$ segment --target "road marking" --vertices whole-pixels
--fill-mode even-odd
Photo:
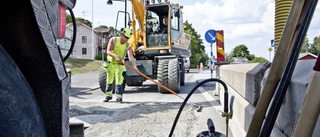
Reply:
[[[207,91],[203,89],[205,88],[200,87],[199,86],[197,90],[201,91],[200,92],[206,99],[211,105],[211,106],[221,114],[223,113],[223,109],[221,104],[217,106],[217,105],[212,102],[216,101],[216,99],[215,99],[207,92],[205,92]]]

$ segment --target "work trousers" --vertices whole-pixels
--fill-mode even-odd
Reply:
[[[109,96],[107,95],[111,96],[112,94],[112,85],[113,81],[115,81],[116,89],[116,96],[118,97],[122,97],[123,92],[123,88],[122,86],[124,79],[123,75],[122,75],[125,70],[125,66],[121,64],[115,63],[110,63],[106,65],[107,77],[107,84],[106,95]]]

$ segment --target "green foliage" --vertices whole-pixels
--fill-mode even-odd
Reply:
[[[115,29],[114,28],[113,26],[109,26],[109,30],[111,31]]]
[[[109,28],[105,25],[101,25],[97,28]]]
[[[311,44],[310,49],[307,51],[315,55],[319,55],[320,51],[320,34],[318,37],[317,35],[314,39],[313,44]]]
[[[268,60],[262,57],[256,57],[249,62],[251,63],[256,63],[269,62]]]
[[[230,54],[225,54],[226,58],[226,62],[231,62],[231,61],[233,57],[233,52],[232,50]]]
[[[205,62],[205,58],[202,60],[201,59],[204,55],[203,55],[205,52],[205,48],[203,44],[203,40],[201,39],[201,35],[198,34],[192,26],[192,24],[188,23],[188,21],[187,20],[184,24],[185,28],[185,32],[190,35],[191,39],[191,51],[192,57],[191,55],[190,61],[191,67],[196,67],[199,63],[200,65],[200,59],[201,61]]]
[[[320,35],[315,37],[314,38],[313,42],[311,45],[309,42],[309,38],[307,37],[305,37],[303,44],[301,48],[301,51],[299,52],[304,53],[309,52],[315,55],[318,55],[320,52]]]
[[[84,19],[84,22],[83,23],[90,27],[92,27],[92,22],[88,21],[90,20]],[[80,21],[79,20],[84,18],[79,17],[78,17],[77,16],[76,21]]]
[[[229,55],[228,57],[227,55],[227,62],[230,62],[231,61],[233,57],[242,57],[246,58],[250,61],[254,59],[255,57],[255,55],[254,54],[250,54],[250,53],[248,49],[245,45],[241,44],[241,45],[236,46],[233,50]]]
[[[247,58],[249,56],[250,52],[249,52],[247,47],[245,45],[241,44],[241,45],[236,46],[233,51],[233,57],[246,57]]]
[[[199,53],[192,53],[192,55],[190,59],[190,66],[191,68],[195,68],[196,66],[200,64],[200,60],[201,56]]]
[[[72,74],[82,73],[95,71],[99,71],[100,67],[103,62],[99,60],[80,59],[70,58],[68,58],[65,63],[67,64],[71,64],[72,66],[71,70]]]
[[[199,61],[201,63],[203,63],[203,65],[207,65],[209,58],[207,54],[205,53],[203,53]]]
[[[67,13],[66,16],[66,22],[67,24],[72,23],[72,19],[70,14]]]
[[[248,60],[250,61],[254,59],[255,57],[255,55],[253,54],[249,54],[247,57]]]
[[[305,37],[301,50],[301,53],[303,53],[307,52],[310,46],[308,37]]]

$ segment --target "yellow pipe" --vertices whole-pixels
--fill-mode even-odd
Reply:
[[[282,33],[290,10],[293,2],[293,0],[276,0],[275,3],[275,22],[274,39],[275,39],[274,46],[274,52],[275,54],[280,40],[280,38]]]

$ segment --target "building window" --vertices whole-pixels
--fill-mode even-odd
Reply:
[[[82,48],[82,54],[85,55],[87,54],[87,48]]]
[[[82,36],[82,43],[87,43],[87,36]]]

